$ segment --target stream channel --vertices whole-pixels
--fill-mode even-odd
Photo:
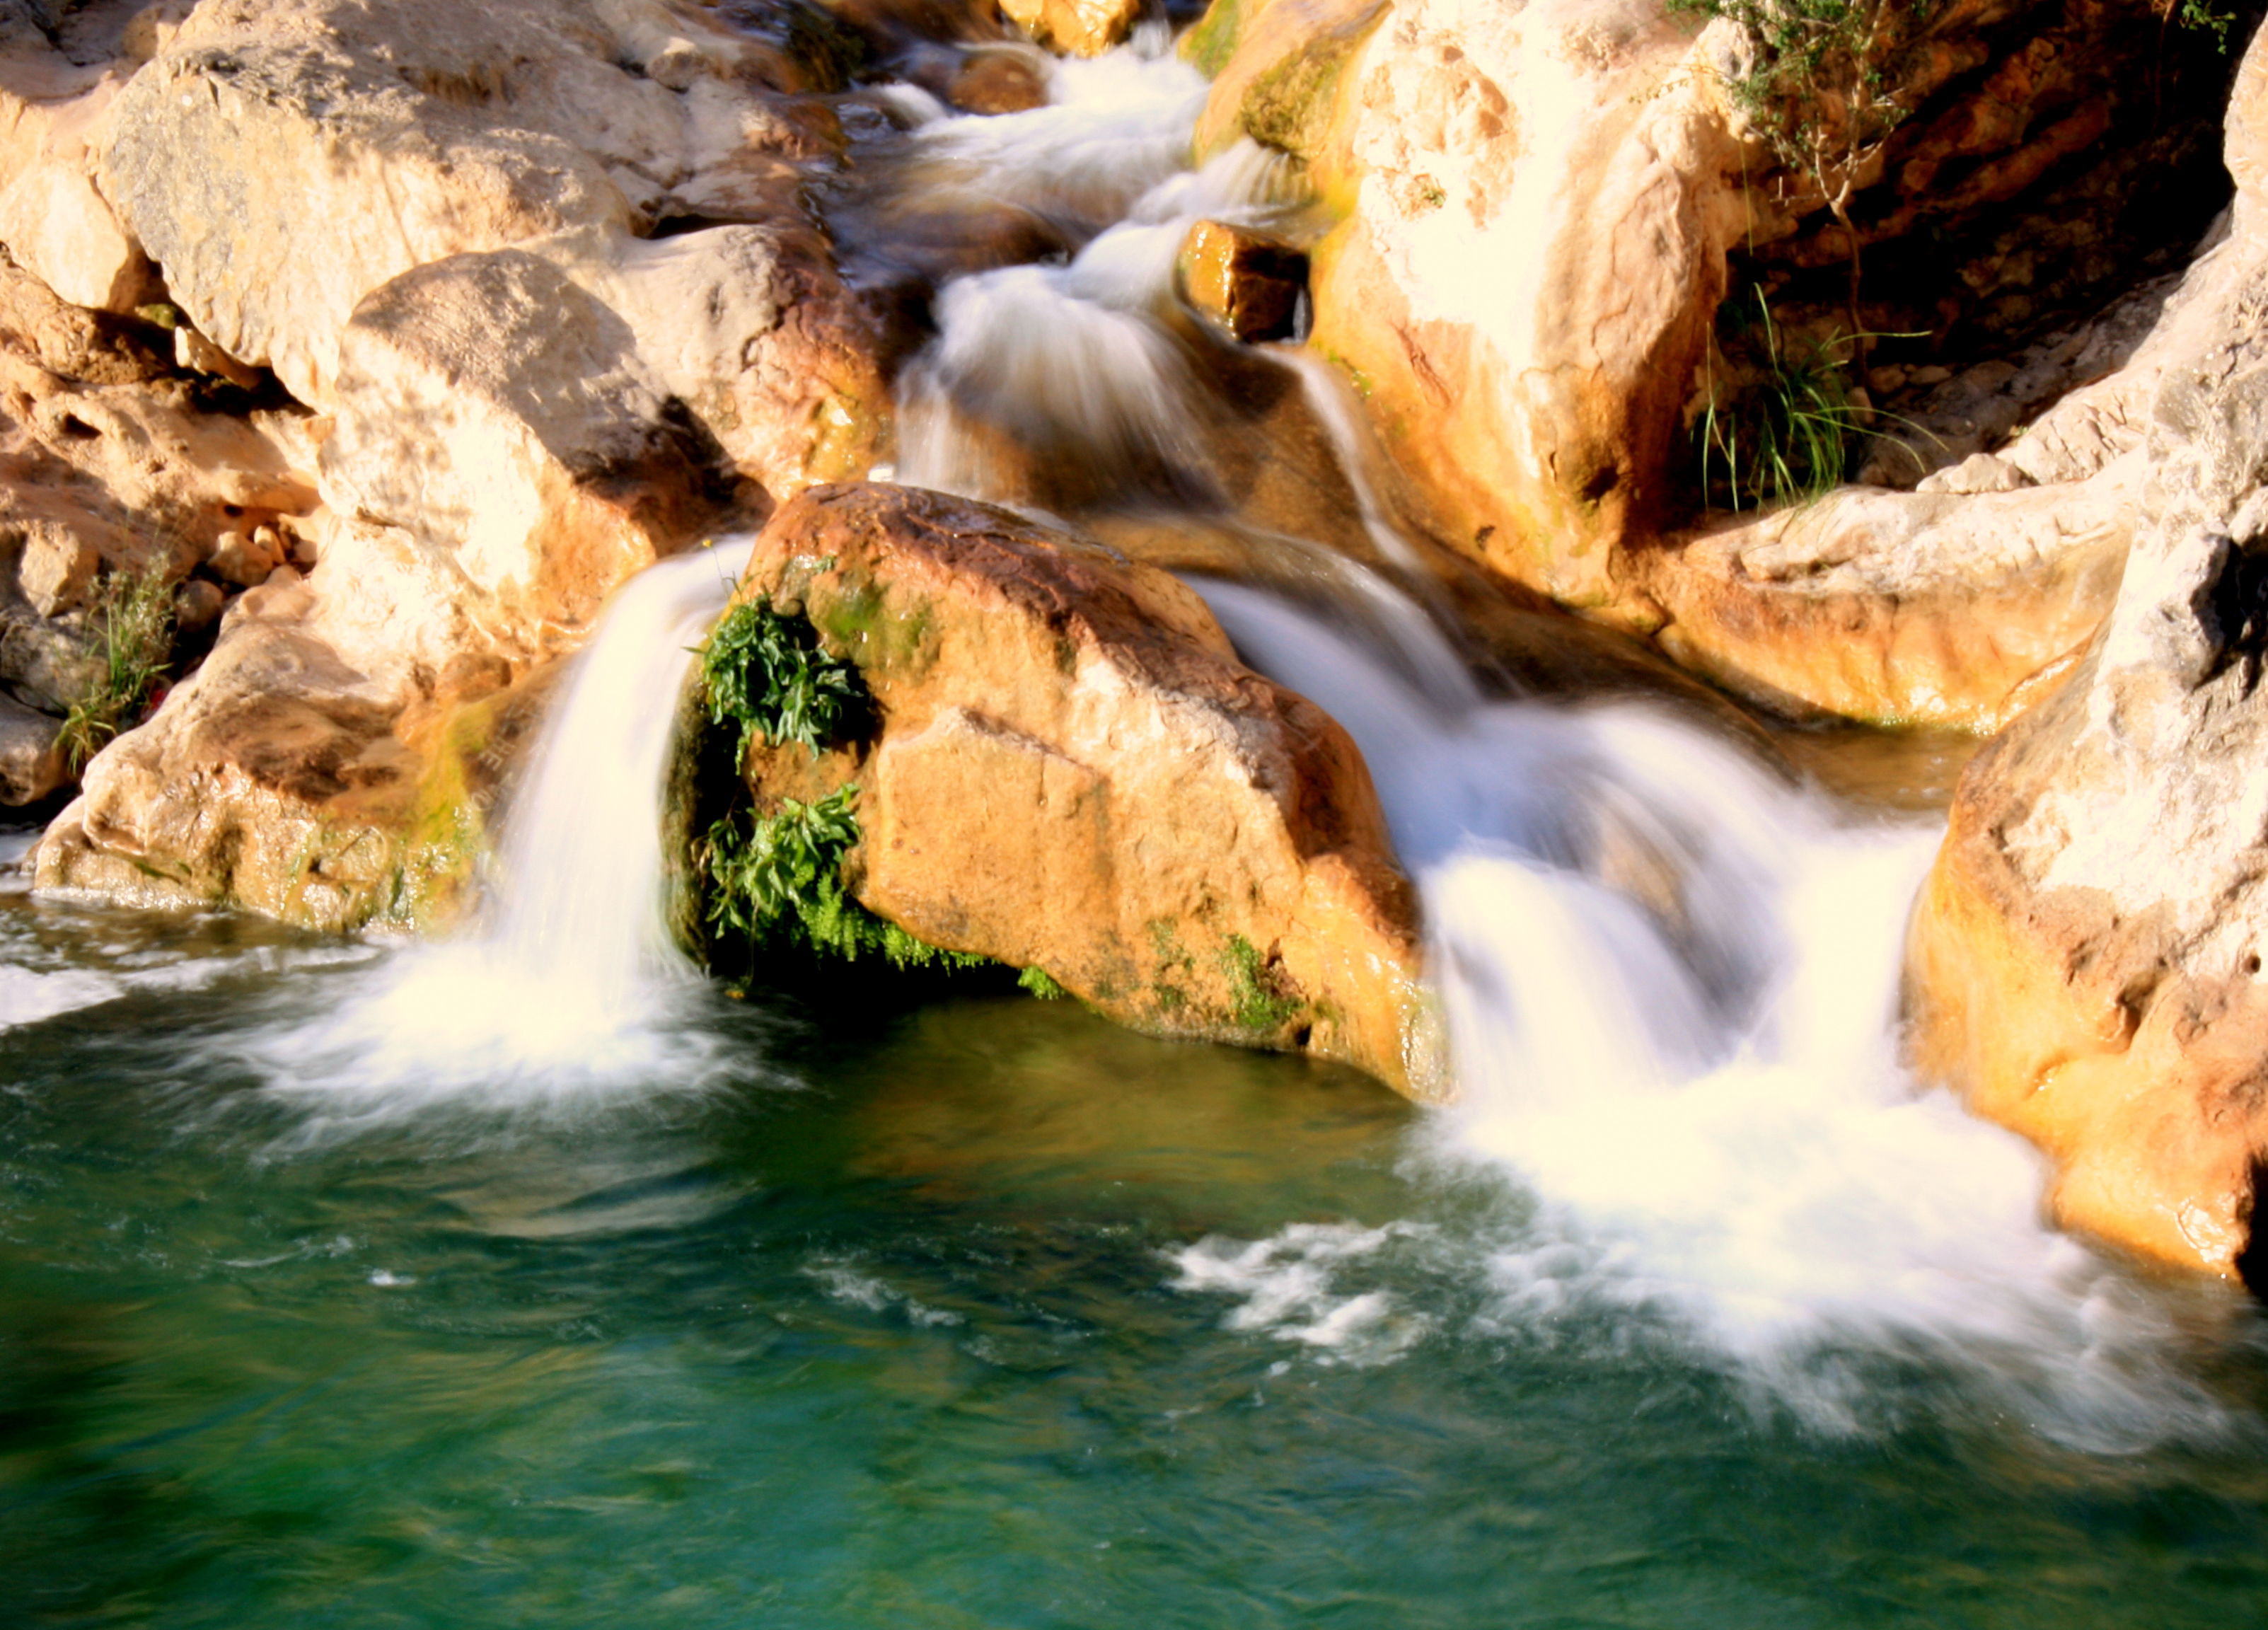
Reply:
[[[908,195],[942,210],[959,185],[1088,221],[1076,255],[948,279],[902,385],[899,479],[1042,507],[1031,467],[1135,537],[1183,520],[1216,541],[1191,574],[1250,663],[1324,704],[1362,743],[1425,914],[1463,1101],[1427,1112],[1335,1066],[1140,1038],[1064,1002],[987,993],[832,1004],[760,987],[736,1002],[681,961],[659,927],[657,794],[687,646],[723,602],[733,545],[663,564],[624,589],[563,693],[513,800],[483,920],[441,945],[322,940],[239,916],[143,913],[0,890],[0,1624],[32,1626],[2239,1626],[2268,1612],[2268,1329],[2239,1292],[2143,1273],[2042,1226],[2037,1156],[1900,1072],[1894,1029],[1903,921],[1935,840],[1944,765],[1921,761],[1898,798],[1838,798],[1656,701],[1539,699],[1475,653],[1447,591],[1382,517],[1332,381],[1288,347],[1262,358],[1339,462],[1351,552],[1223,513],[1192,349],[1164,314],[1186,224],[1296,208],[1256,148],[1183,169],[1202,82],[1152,35],[1099,62],[1054,66],[1054,106],[989,119],[949,117],[910,87],[888,92]],[[1868,778],[1877,749],[1811,746],[1819,781]]]

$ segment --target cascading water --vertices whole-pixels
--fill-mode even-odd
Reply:
[[[1630,704],[1578,710],[1413,684],[1409,672],[1443,673],[1452,654],[1428,625],[1404,618],[1402,638],[1431,646],[1391,666],[1326,621],[1249,588],[1208,582],[1202,590],[1248,660],[1321,704],[1351,731],[1372,765],[1401,854],[1419,881],[1462,1097],[1427,1140],[1433,1162],[1514,1172],[1536,1198],[1533,1214],[1476,1229],[1498,1327],[1546,1326],[1581,1302],[1660,1317],[1674,1339],[1699,1339],[1816,1426],[1842,1428],[1869,1421],[1903,1364],[1922,1360],[2061,1440],[2107,1449],[2220,1425],[2219,1412],[2166,1361],[2172,1330],[2108,1263],[2040,1222],[2041,1164],[2028,1146],[1917,1087],[1896,1066],[1895,1030],[1904,921],[1938,834],[1932,828],[1839,826],[1810,795],[1777,781],[1734,746]],[[1188,1260],[1200,1277],[1219,1260],[1219,1247]]]
[[[585,648],[575,657],[508,812],[489,901],[471,933],[459,940],[407,949],[371,972],[372,985],[320,1019],[285,1025],[258,1038],[254,1058],[278,1088],[320,1102],[327,1124],[385,1118],[435,1097],[470,1092],[487,1103],[563,1103],[600,1091],[696,1087],[747,1069],[699,1019],[708,998],[705,982],[674,943],[664,914],[662,846],[657,815],[679,704],[696,647],[728,598],[754,545],[745,537],[659,562],[618,590]]]
[[[2167,1369],[2163,1318],[2093,1253],[2040,1223],[2041,1166],[2029,1147],[1909,1081],[1895,1063],[1902,926],[1936,837],[1926,829],[1849,827],[1729,743],[1645,707],[1491,703],[1425,612],[1382,579],[1336,562],[1317,578],[1334,596],[1330,617],[1231,583],[1200,586],[1248,660],[1330,711],[1364,749],[1403,861],[1419,881],[1462,1097],[1426,1139],[1435,1165],[1515,1174],[1534,1200],[1523,1220],[1476,1229],[1493,1322],[1531,1330],[1575,1302],[1618,1307],[1704,1344],[1818,1426],[1853,1424],[1917,1356],[2066,1440],[2111,1447],[2214,1421],[2201,1392]],[[1195,470],[1187,353],[1163,323],[1175,244],[1200,215],[1259,220],[1282,203],[1280,179],[1255,151],[1232,151],[1199,171],[1157,178],[1153,126],[1117,147],[1078,144],[1082,194],[1114,173],[1134,205],[1066,265],[1016,267],[953,281],[936,302],[939,335],[902,387],[903,478],[993,498],[1017,496],[986,435],[1005,431],[1019,454],[1083,461],[1137,498],[1143,462]],[[1315,1287],[1372,1250],[1409,1248],[1410,1230],[1333,1231],[1303,1224],[1292,1243],[1206,1242],[1180,1257],[1185,1287],[1248,1290],[1247,1324],[1295,1282],[1282,1331],[1313,1346],[1329,1333],[1374,1356],[1402,1352],[1416,1328],[1381,1292],[1332,1301]],[[1285,350],[1318,424],[1337,448],[1380,557],[1408,573],[1417,562],[1370,490],[1343,402],[1314,358]],[[988,153],[1021,188],[1041,160],[1013,126],[990,122]],[[1124,66],[1152,79],[1156,118],[1173,117],[1174,66]]]

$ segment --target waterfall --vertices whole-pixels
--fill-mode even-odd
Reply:
[[[1454,660],[1437,631],[1416,616],[1391,623],[1400,640],[1440,650],[1381,653],[1373,616],[1349,628],[1246,586],[1199,585],[1248,661],[1317,702],[1349,728],[1370,763],[1397,847],[1421,888],[1432,972],[1448,1022],[1461,1102],[1434,1117],[1423,1157],[1440,1169],[1513,1176],[1535,1204],[1484,1241],[1489,1324],[1535,1331],[1578,1306],[1643,1311],[1726,1357],[1776,1401],[1828,1427],[1852,1425],[1877,1405],[1904,1365],[1921,1360],[2050,1434],[2090,1448],[2123,1449],[2213,1416],[2195,1383],[2170,1371],[2168,1316],[2109,1263],[2041,1221],[2042,1162],[2029,1146],[1912,1081],[1898,1066],[1896,1031],[1904,918],[1940,834],[1931,825],[1851,825],[1727,743],[1644,705],[1498,702],[1412,682]]]
[[[726,601],[754,548],[743,537],[660,561],[621,586],[563,680],[504,820],[488,902],[461,938],[407,948],[366,971],[344,1001],[315,1018],[296,1015],[258,1036],[248,1059],[275,1088],[306,1099],[317,1112],[311,1136],[416,1112],[432,1100],[455,1098],[496,1106],[570,1104],[596,1094],[698,1088],[755,1068],[716,1031],[707,983],[674,943],[663,912],[664,860],[659,815],[678,710],[696,648]]]

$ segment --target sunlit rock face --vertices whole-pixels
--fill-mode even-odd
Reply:
[[[1681,662],[1778,712],[1990,730],[2021,709],[2035,675],[2071,660],[2108,608],[2132,529],[2139,411],[2162,367],[2182,269],[2224,190],[2205,119],[2156,120],[2129,69],[2153,50],[2136,16],[2043,4],[1941,7],[1884,66],[1908,114],[1855,174],[1852,209],[1868,266],[1862,297],[1846,300],[1848,239],[1815,184],[1782,165],[1732,88],[1745,67],[1736,32],[1638,0],[1557,0],[1517,8],[1379,0],[1218,4],[1186,48],[1217,77],[1200,146],[1241,130],[1302,158],[1339,223],[1315,253],[1314,346],[1352,379],[1403,475],[1412,519],[1503,576],[1658,639]],[[1793,514],[1700,517],[1699,416],[1719,387],[1750,364],[1722,349],[1764,290],[1791,356],[1857,322],[1931,365],[1845,370],[1886,411],[1855,428],[1849,486]],[[2208,44],[2178,36],[2156,56],[2198,111],[2217,101],[2221,70]],[[2162,220],[2164,243],[2132,235],[2143,218]]]
[[[264,513],[193,531],[180,563],[253,590],[224,620],[211,656],[151,720],[98,756],[40,855],[48,886],[230,903],[329,927],[446,915],[469,872],[502,755],[491,736],[626,577],[737,517],[756,518],[801,485],[865,468],[878,452],[888,402],[868,323],[799,195],[812,169],[836,163],[843,138],[828,106],[804,94],[808,64],[697,7],[647,3],[364,5],[286,0],[202,5],[143,41],[85,130],[83,159],[128,235],[158,267],[182,356],[276,400],[277,454],[210,463],[289,476],[289,491],[250,495],[291,520],[273,549],[250,547]],[[32,321],[26,349],[121,368],[92,335]]]
[[[853,783],[863,840],[849,863],[860,902],[934,946],[1041,969],[1105,1015],[1154,1033],[1307,1051],[1354,1064],[1418,1097],[1444,1091],[1435,1021],[1421,989],[1413,892],[1396,865],[1369,776],[1350,737],[1317,707],[1244,667],[1204,602],[1173,577],[990,506],[912,489],[856,486],[814,489],[777,514],[760,539],[740,591],[807,617],[828,649],[854,661],[873,697],[879,724],[872,737],[816,760],[801,746],[756,747],[745,773],[760,808],[784,790],[807,799]]]
[[[1975,1106],[2034,1138],[2058,1161],[2055,1206],[2062,1219],[2149,1255],[2258,1279],[2251,1243],[2268,1138],[2268,992],[2261,975],[2268,944],[2268,712],[2258,685],[2268,642],[2268,255],[2261,248],[2261,122],[2268,103],[2268,47],[2255,40],[2229,113],[2228,159],[2240,187],[2228,242],[2215,253],[2194,345],[2169,367],[2150,410],[2138,538],[2114,611],[2066,686],[1990,744],[1963,777],[1949,835],[1914,924],[1911,971],[1921,1061],[1962,1088]]]

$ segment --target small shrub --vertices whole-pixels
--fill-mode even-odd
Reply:
[[[166,675],[172,655],[173,608],[171,587],[161,566],[153,565],[137,572],[112,572],[102,579],[89,616],[100,641],[103,667],[92,687],[70,704],[57,740],[74,776],[96,752],[115,737],[138,714]]]
[[[739,726],[738,762],[745,762],[748,749],[758,739],[775,744],[799,743],[813,752],[862,730],[871,711],[871,697],[854,664],[827,653],[807,618],[775,610],[767,596],[738,602],[725,614],[701,648],[701,671],[708,716],[711,724]]]

